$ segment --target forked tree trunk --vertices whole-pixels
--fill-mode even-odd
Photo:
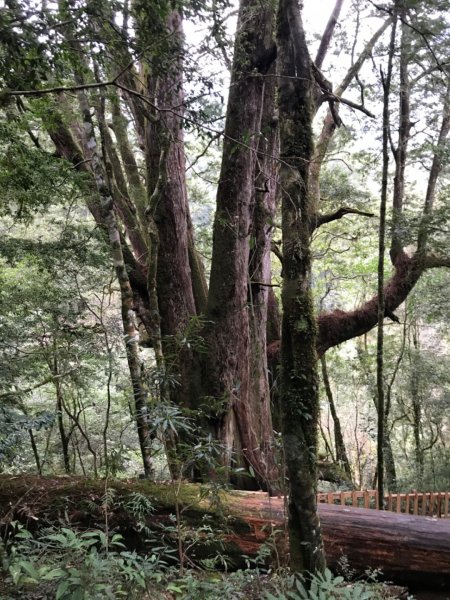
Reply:
[[[222,165],[217,195],[217,204],[213,235],[213,248],[210,285],[206,311],[207,327],[205,333],[209,353],[203,356],[203,396],[212,397],[220,409],[212,407],[210,418],[217,437],[224,445],[227,465],[251,467],[259,486],[266,490],[273,463],[271,443],[272,434],[263,331],[257,319],[265,319],[265,293],[258,295],[263,286],[259,287],[256,300],[262,305],[253,328],[251,324],[252,295],[257,289],[249,283],[249,258],[254,211],[259,212],[273,191],[255,198],[255,180],[259,174],[257,170],[257,152],[259,147],[265,83],[264,76],[274,59],[272,38],[274,14],[271,6],[251,0],[243,0],[240,7],[235,45],[231,85],[227,111]],[[257,267],[258,276],[267,277],[267,247],[264,239]],[[239,486],[255,485],[251,477],[239,478]],[[268,112],[274,96],[269,93],[266,97]],[[260,380],[254,380],[255,372]]]

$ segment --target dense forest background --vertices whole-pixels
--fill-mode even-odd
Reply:
[[[448,274],[450,85],[448,3],[444,1],[397,0],[385,3],[337,1],[319,32],[307,1],[304,24],[296,0],[220,2],[62,1],[58,3],[4,0],[0,9],[0,471],[6,474],[72,475],[200,481],[246,489],[290,494],[291,561],[298,570],[324,570],[315,499],[318,481],[321,490],[444,491],[450,489],[450,383]]]

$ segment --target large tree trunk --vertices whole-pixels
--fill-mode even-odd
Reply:
[[[249,254],[255,204],[255,185],[257,158],[260,136],[265,83],[264,76],[274,58],[272,45],[273,7],[250,0],[243,0],[240,7],[235,46],[232,76],[225,128],[223,158],[217,195],[217,204],[213,235],[213,248],[210,285],[206,312],[207,326],[205,334],[208,345],[208,354],[202,356],[203,368],[202,396],[213,398],[219,409],[211,407],[211,421],[217,437],[224,445],[227,465],[251,466],[259,486],[267,488],[272,469],[271,426],[265,351],[262,347],[262,329],[258,323],[251,336],[249,292]],[[239,478],[239,486],[254,485],[251,477]],[[253,385],[252,379],[256,371],[264,380]],[[265,304],[266,300],[263,293],[258,300]],[[262,262],[265,262],[266,248],[264,244]],[[258,346],[252,356],[252,342]],[[271,103],[274,96],[266,95],[266,99]],[[256,200],[264,202],[260,196]],[[260,314],[257,318],[266,318]]]
[[[196,399],[190,395],[190,375],[192,364],[191,350],[186,345],[179,343],[191,317],[196,314],[196,304],[194,296],[189,250],[193,242],[185,175],[185,157],[182,121],[183,117],[182,56],[182,17],[176,9],[167,16],[166,28],[170,41],[170,54],[160,66],[155,67],[151,60],[145,68],[147,76],[147,95],[158,109],[153,111],[152,116],[146,123],[146,157],[148,198],[147,217],[149,221],[149,237],[148,292],[151,297],[157,293],[161,333],[165,359],[165,368],[169,377],[177,380],[177,384],[170,387],[170,398],[181,406],[195,408]],[[150,274],[156,266],[155,278]],[[141,31],[141,36],[145,36],[145,31]],[[140,27],[145,26],[145,19]]]
[[[255,181],[255,199],[249,259],[249,286],[250,344],[249,361],[250,385],[248,402],[252,410],[253,428],[257,424],[256,437],[264,458],[266,471],[260,479],[267,482],[267,489],[276,488],[284,477],[284,468],[276,466],[276,451],[273,444],[273,430],[271,414],[271,401],[267,357],[267,344],[269,309],[269,295],[271,291],[271,246],[273,225],[277,206],[278,182],[278,165],[279,145],[277,124],[274,118],[276,83],[274,64],[264,85],[263,111],[261,122],[261,136],[258,148],[258,163]]]
[[[299,7],[296,0],[281,0],[279,10],[278,36],[280,144],[280,184],[282,195],[283,279],[282,301],[283,311],[281,349],[281,403],[283,440],[289,486],[289,528],[291,567],[296,571],[315,573],[324,569],[325,560],[316,503],[319,402],[316,345],[316,326],[311,289],[311,254],[310,241],[312,206],[308,181],[309,166],[313,153],[312,120],[313,83],[310,58],[308,52]]]

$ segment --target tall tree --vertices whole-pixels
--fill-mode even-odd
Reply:
[[[309,186],[309,166],[313,153],[312,123],[314,82],[299,7],[295,0],[281,0],[279,7],[277,44],[278,49],[280,133],[280,185],[282,192],[283,277],[282,304],[283,311],[281,353],[281,403],[283,440],[289,486],[289,530],[291,565],[295,570],[313,572],[324,570],[325,560],[316,503],[317,471],[317,441],[319,406],[316,349],[316,327],[311,288],[311,221],[313,210]]]
[[[315,502],[318,404],[317,354],[368,331],[403,302],[426,269],[450,264],[447,257],[432,250],[428,225],[432,219],[450,123],[445,72],[429,42],[419,63],[427,65],[415,82],[409,82],[401,49],[401,109],[393,212],[395,226],[391,238],[393,274],[380,288],[386,310],[379,311],[379,293],[350,312],[337,309],[315,316],[312,298],[311,236],[318,228],[352,213],[367,216],[367,212],[346,205],[329,214],[321,212],[320,174],[344,105],[371,115],[367,108],[343,97],[389,26],[396,3],[381,7],[383,24],[365,45],[336,91],[321,72],[343,2],[338,1],[322,40],[316,66],[310,59],[299,9],[295,0],[280,0],[280,4],[240,0],[224,132],[215,128],[213,119],[201,120],[207,111],[196,111],[183,90],[187,69],[193,78],[195,70],[183,48],[182,8],[171,2],[133,2],[132,9],[106,0],[80,5],[74,2],[46,5],[30,19],[27,5],[7,0],[8,14],[0,13],[8,35],[2,72],[3,102],[12,114],[22,109],[48,133],[45,147],[73,165],[84,176],[83,195],[97,225],[105,233],[120,284],[123,322],[137,415],[144,418],[138,429],[148,440],[145,393],[138,363],[136,315],[146,329],[156,356],[161,395],[197,416],[199,425],[224,445],[224,464],[248,467],[253,477],[235,479],[237,485],[273,489],[276,467],[273,452],[267,361],[267,324],[271,286],[269,257],[278,189],[282,200],[283,269],[280,407],[290,489],[290,523],[293,567],[313,571],[323,569],[324,562]],[[428,188],[413,253],[404,248],[412,241],[398,235],[404,214],[404,174],[409,127],[408,94],[430,74],[435,77],[435,97],[442,96],[441,126],[432,149],[427,151],[431,161]],[[184,133],[186,127],[223,138],[223,155],[217,192],[209,291],[195,246],[186,187]],[[420,1],[402,14],[404,30],[417,45],[425,34],[411,22],[418,15],[425,19]],[[319,139],[314,146],[312,119],[323,102],[330,106]],[[186,334],[193,322],[201,342],[196,349]],[[40,38],[52,43],[53,54],[43,50]],[[274,27],[276,8],[279,12],[276,45]],[[188,5],[194,14],[203,7]],[[214,85],[208,81],[202,92]],[[217,5],[213,21],[217,27]]]

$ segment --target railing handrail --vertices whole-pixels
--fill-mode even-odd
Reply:
[[[450,492],[419,492],[415,491],[408,492],[388,493],[384,494],[384,506],[386,510],[393,512],[400,512],[417,515],[430,516],[436,516],[444,518],[450,518]],[[350,504],[353,506],[367,508],[379,508],[378,490],[356,490],[354,491],[330,492],[319,492],[317,495],[317,502],[322,503],[334,504],[337,503],[344,505]]]

